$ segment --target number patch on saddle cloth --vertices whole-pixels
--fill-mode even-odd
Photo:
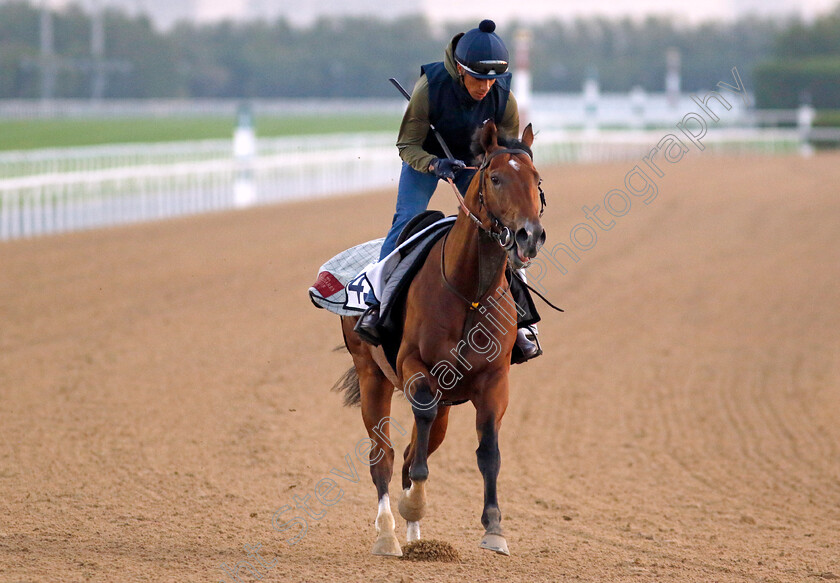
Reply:
[[[368,305],[365,300],[366,295],[371,289],[371,285],[367,277],[366,271],[363,271],[348,283],[346,287],[347,295],[347,299],[345,303],[345,308],[353,310],[363,311],[367,309]]]

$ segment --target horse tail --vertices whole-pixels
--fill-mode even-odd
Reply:
[[[361,401],[360,386],[358,374],[354,366],[351,366],[336,382],[330,390],[335,392],[344,393],[344,397],[343,402],[344,406],[354,406],[359,405]]]

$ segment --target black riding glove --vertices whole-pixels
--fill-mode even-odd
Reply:
[[[455,179],[455,172],[456,172],[466,168],[466,164],[460,160],[448,158],[435,158],[431,164],[433,174],[439,178],[444,179]]]

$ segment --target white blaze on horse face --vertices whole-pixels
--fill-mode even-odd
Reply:
[[[520,166],[518,162],[513,159],[509,159],[509,164],[514,170],[518,171],[520,170]]]

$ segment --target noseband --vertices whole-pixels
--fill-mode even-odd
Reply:
[[[507,250],[511,249],[515,244],[514,234],[509,227],[505,226],[490,210],[485,201],[484,196],[485,172],[488,168],[492,159],[501,154],[520,155],[527,155],[531,159],[531,154],[522,149],[515,149],[505,148],[496,150],[486,156],[479,168],[479,186],[478,190],[479,208],[485,207],[491,223],[490,229],[485,228],[481,220],[474,214],[465,208],[469,216],[477,226],[479,230],[498,242],[500,246]],[[541,178],[538,184],[541,206],[539,216],[542,217],[546,204],[545,195],[541,187]]]
[[[463,211],[477,227],[479,233],[483,233],[496,242],[508,252],[515,246],[515,236],[511,229],[503,224],[490,210],[485,201],[484,190],[485,171],[489,168],[491,160],[500,154],[521,155],[527,155],[530,159],[532,155],[522,149],[503,148],[494,151],[486,156],[479,167],[479,184],[478,189],[479,209],[484,206],[491,223],[490,229],[486,228],[480,218],[466,207],[465,201],[451,179],[449,181],[453,188]],[[481,281],[482,268],[481,253],[478,254],[478,269],[479,277],[478,288],[475,301],[471,301],[455,288],[446,278],[444,259],[446,241],[448,237],[448,232],[443,239],[440,257],[440,268],[443,281],[448,289],[467,304],[472,312],[479,307],[479,299],[484,296],[487,290],[482,290]],[[541,204],[539,216],[542,216],[546,203],[540,180],[538,187]]]

